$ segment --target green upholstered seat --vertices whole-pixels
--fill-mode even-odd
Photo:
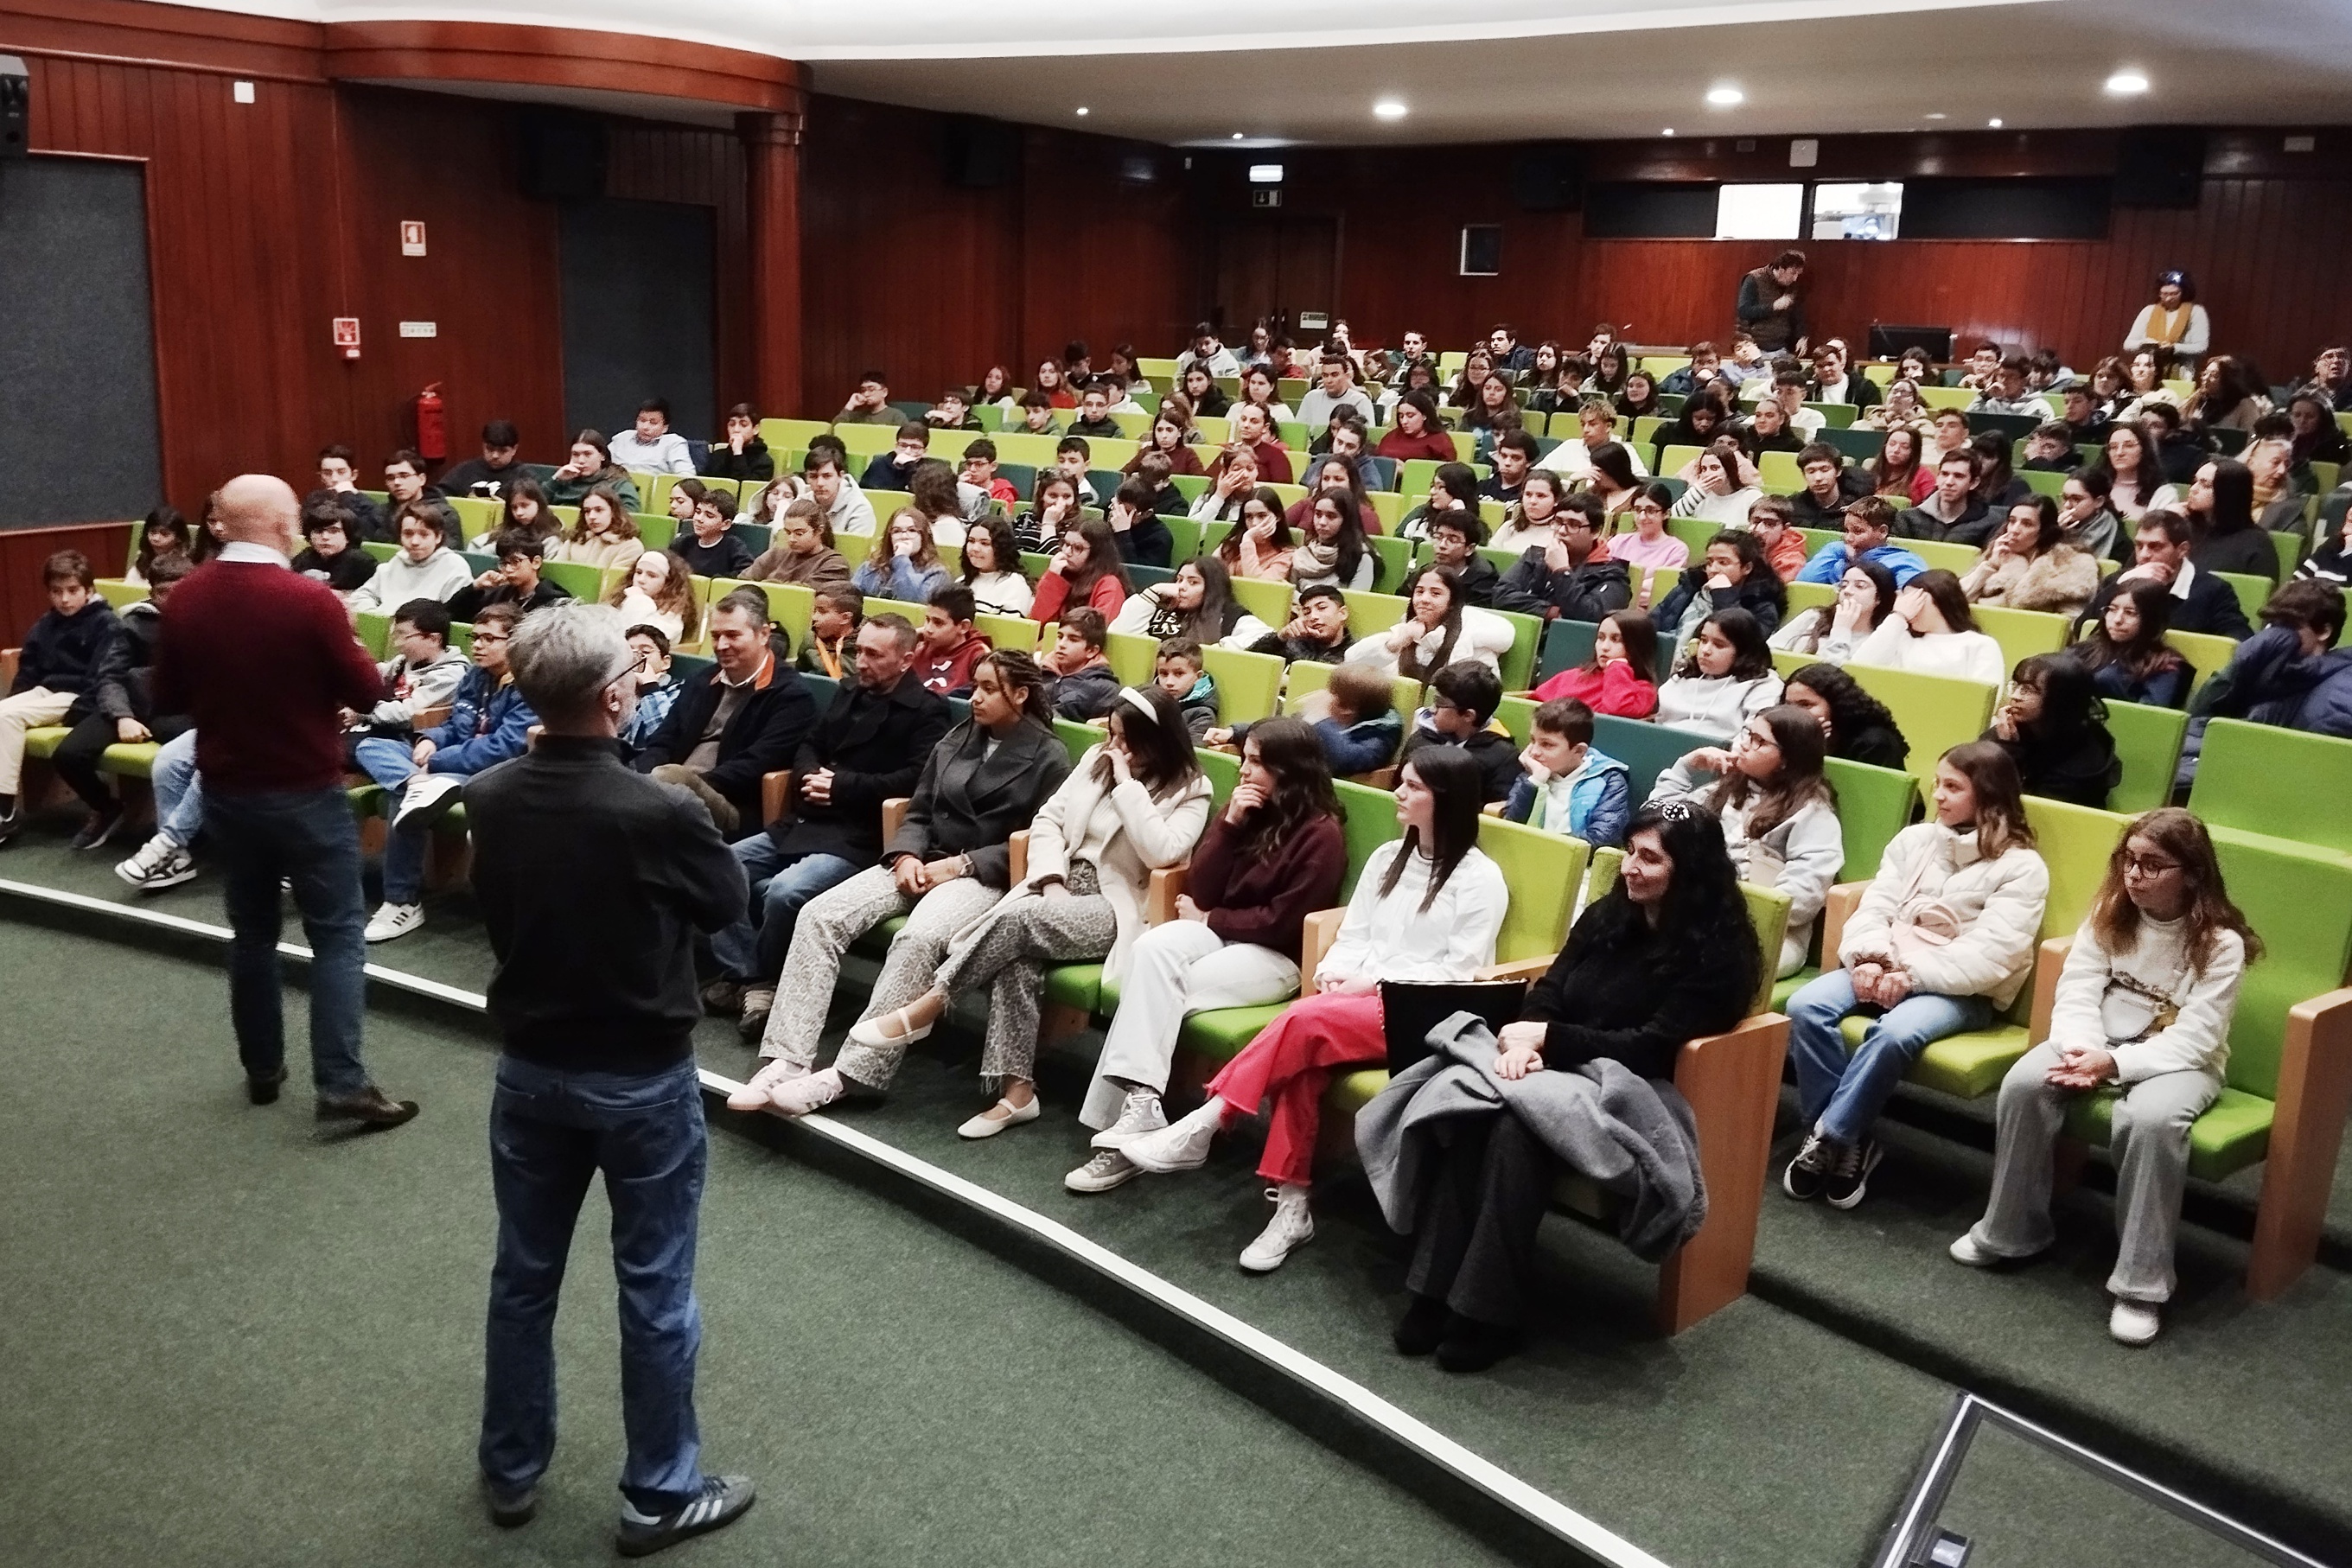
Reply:
[[[1690,751],[1719,743],[1717,737],[1697,731],[1600,714],[1595,719],[1594,746],[1605,754],[1625,763],[1629,771],[1628,788],[1633,802],[1646,800],[1658,774],[1666,770]]]
[[[1924,784],[1931,783],[1939,757],[1952,746],[1979,738],[1990,721],[1997,693],[1992,686],[1967,679],[1851,663],[1845,667],[1856,682],[1887,707],[1911,746],[1906,769]]]
[[[2059,614],[1990,605],[1972,606],[1979,629],[1993,637],[2000,647],[2005,668],[2013,669],[2017,663],[2030,656],[2059,652],[2067,643],[2071,629],[2067,616]]]
[[[100,763],[100,772],[117,776],[146,779],[151,777],[154,759],[161,746],[155,742],[118,742],[110,746],[102,752]]]
[[[58,748],[70,733],[70,728],[63,725],[49,725],[29,729],[26,731],[24,754],[28,758],[46,760],[53,756]]]
[[[1099,963],[1058,964],[1045,971],[1043,993],[1045,1002],[1106,1016],[1116,1007],[1117,987],[1106,991],[1103,983],[1104,966]]]
[[[2263,1160],[2266,1156],[2275,1108],[2269,1099],[2226,1087],[2217,1100],[2190,1127],[2190,1174],[2203,1181],[2220,1181]],[[2111,1138],[2113,1107],[2119,1094],[2114,1090],[2102,1090],[2076,1101],[2066,1119],[2066,1133],[2095,1146],[2106,1147]]]
[[[2188,721],[2186,710],[2124,701],[2105,702],[2107,726],[2123,765],[2119,782],[2107,801],[2111,811],[2134,815],[2168,804]],[[2336,742],[2351,753],[2352,745]]]
[[[2007,1071],[2032,1046],[2024,1024],[1998,1021],[1986,1030],[1966,1032],[1931,1043],[1906,1076],[1907,1081],[1963,1099],[1975,1099],[1995,1092]],[[1872,1019],[1859,1015],[1846,1018],[1840,1028],[1850,1049],[1860,1046]]]
[[[1204,668],[1216,684],[1221,723],[1227,726],[1265,719],[1275,713],[1286,667],[1279,656],[1210,647],[1203,651]]]
[[[2340,807],[2352,795],[2352,741],[2234,720],[2214,719],[2207,729],[2189,808],[2212,827],[2269,836],[2352,854],[2352,815]]]
[[[1538,685],[1563,671],[1580,667],[1591,657],[1598,624],[1560,618],[1550,622],[1545,630],[1540,647],[1540,658],[1535,682]]]
[[[1875,874],[1887,843],[1916,816],[1920,798],[1916,778],[1906,772],[1833,758],[1825,760],[1824,773],[1836,793],[1844,858],[1839,881],[1867,880]]]

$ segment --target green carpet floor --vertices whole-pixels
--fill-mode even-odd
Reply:
[[[2078,1202],[2052,1263],[1995,1277],[1958,1270],[1941,1255],[1983,1194],[1983,1155],[1950,1140],[1902,1133],[1867,1206],[1852,1216],[1770,1199],[1759,1255],[1759,1292],[1670,1343],[1650,1337],[1644,1320],[1650,1276],[1604,1238],[1564,1222],[1553,1226],[1555,1321],[1531,1352],[1490,1378],[1457,1380],[1393,1356],[1384,1334],[1401,1299],[1402,1255],[1381,1231],[1360,1181],[1330,1182],[1318,1196],[1323,1232],[1272,1279],[1244,1277],[1232,1261],[1265,1214],[1244,1147],[1195,1177],[1141,1181],[1097,1199],[1066,1194],[1059,1175],[1085,1157],[1084,1134],[1068,1113],[1082,1081],[1075,1058],[1048,1067],[1046,1120],[982,1144],[955,1139],[952,1125],[982,1102],[971,1076],[977,1042],[952,1028],[915,1058],[888,1104],[846,1111],[841,1119],[1061,1220],[1317,1357],[1673,1563],[1851,1563],[1864,1559],[1941,1418],[1954,1380],[1997,1398],[2016,1391],[2082,1414],[2084,1441],[2115,1435],[2261,1500],[2342,1522],[2352,1516],[2352,1423],[2335,1377],[2314,1374],[2352,1328],[2352,1288],[2325,1267],[2282,1302],[2255,1308],[2234,1292],[2237,1244],[2192,1226],[2183,1248],[2183,1293],[2168,1338],[2136,1357],[2105,1341],[2098,1287],[2108,1256],[2095,1195]],[[488,979],[488,961],[463,899],[436,902],[425,931],[371,954],[378,962],[475,990]],[[35,834],[0,856],[0,875],[129,900],[104,869]],[[805,1183],[795,1132],[718,1141]],[[721,1024],[702,1034],[704,1065],[740,1077],[750,1058]],[[204,881],[145,902],[197,919],[217,920],[217,897]],[[2333,1247],[2352,1243],[2352,1175],[2340,1172]],[[2248,1194],[2219,1191],[2205,1201],[2242,1211]],[[1788,1457],[1802,1456],[1806,1483],[1790,1486]],[[868,1184],[884,1203],[906,1198],[885,1183]],[[2012,1500],[2011,1523],[2035,1510]]]
[[[0,1098],[0,1203],[11,1216],[0,1293],[9,1394],[0,1401],[0,1469],[11,1504],[0,1562],[45,1565],[538,1564],[606,1562],[619,1453],[615,1335],[600,1200],[592,1198],[561,1321],[565,1432],[537,1523],[510,1534],[488,1526],[471,1490],[482,1313],[492,1225],[483,1142],[492,1056],[474,1028],[376,1015],[368,1054],[383,1079],[425,1103],[420,1121],[390,1134],[322,1142],[299,1091],[264,1110],[243,1103],[216,968],[11,922],[0,928],[0,993],[10,999],[9,1094]],[[1504,1560],[1453,1523],[1098,1313],[886,1200],[738,1137],[715,1138],[699,1275],[707,1326],[698,1397],[709,1462],[759,1478],[763,1500],[741,1525],[676,1552],[678,1563],[877,1564],[1477,1563]]]

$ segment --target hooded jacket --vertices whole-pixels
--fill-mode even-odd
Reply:
[[[433,742],[436,749],[425,763],[427,773],[470,775],[521,754],[527,746],[529,731],[539,720],[511,679],[494,678],[478,666],[470,667],[457,689],[449,720],[417,737]]]
[[[1529,775],[1522,773],[1505,803],[1502,815],[1507,820],[1583,839],[1596,848],[1622,844],[1631,813],[1629,768],[1622,763],[1588,745],[1582,764],[1567,778],[1538,786]],[[1564,785],[1569,799],[1565,818],[1554,816],[1550,805],[1553,784]],[[1539,796],[1547,807],[1540,821],[1536,820]]]

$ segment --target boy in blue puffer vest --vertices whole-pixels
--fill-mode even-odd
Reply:
[[[1532,716],[1530,741],[1519,757],[1524,774],[1508,795],[1502,813],[1507,819],[1580,838],[1595,847],[1622,846],[1630,816],[1630,794],[1627,765],[1593,749],[1594,714],[1585,703],[1573,699],[1560,699],[1542,703]]]

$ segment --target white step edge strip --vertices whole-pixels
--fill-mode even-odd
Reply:
[[[808,1131],[1021,1230],[1343,1406],[1406,1447],[1537,1525],[1615,1568],[1670,1568],[1667,1564],[1332,1368],[1055,1220],[869,1135],[817,1113],[794,1120]],[[0,893],[226,943],[233,934],[226,927],[143,907],[1,878]],[[364,967],[368,978],[403,991],[485,1012],[485,995],[372,963]],[[723,1097],[741,1087],[739,1081],[698,1068],[702,1088]],[[280,942],[280,954],[308,960],[311,951],[298,942]]]

